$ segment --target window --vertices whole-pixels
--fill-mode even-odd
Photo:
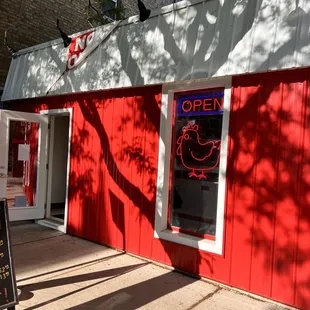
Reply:
[[[117,0],[107,0],[104,2],[103,13],[104,17],[106,18],[110,21],[112,21],[116,20],[115,11],[115,10],[117,7]]]
[[[172,176],[170,194],[169,226],[174,230],[194,235],[213,239],[216,231],[217,198],[218,192],[219,171],[223,115],[224,93],[224,89],[213,89],[215,90],[201,91],[189,94],[175,94],[174,129],[171,151],[172,165]]]
[[[97,3],[97,5],[93,5],[90,0],[88,7],[87,5],[88,11],[87,13],[88,17],[88,22],[91,26],[92,27],[96,27],[100,26],[105,23],[108,23],[121,19],[123,10],[121,5],[118,5],[118,0],[104,0],[103,2]]]
[[[225,192],[225,183],[230,95],[230,78],[175,83],[163,87],[163,95],[162,99],[158,171],[155,228],[155,237],[186,245],[219,254],[223,254],[224,208]]]

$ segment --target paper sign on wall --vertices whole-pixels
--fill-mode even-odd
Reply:
[[[30,155],[30,145],[28,144],[19,144],[18,147],[18,160],[21,161],[29,161]]]
[[[15,196],[15,205],[13,206],[18,207],[27,207],[27,200],[26,196]]]

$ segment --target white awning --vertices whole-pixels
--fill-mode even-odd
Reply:
[[[66,71],[68,56],[68,48],[64,48],[61,39],[27,49],[18,52],[12,62],[5,87],[2,100],[8,100],[104,89],[156,84],[187,79],[240,74],[251,72],[261,72],[310,66],[310,37],[309,33],[310,17],[310,1],[300,1],[297,8],[295,0],[213,0],[209,1],[192,0],[175,3],[155,11],[147,21],[140,23],[137,16],[125,20],[118,25],[114,23],[93,29],[100,45],[90,52],[76,67]],[[84,34],[80,33],[73,36],[75,38]]]

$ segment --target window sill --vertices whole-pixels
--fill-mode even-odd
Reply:
[[[222,247],[216,240],[204,239],[203,238],[194,236],[179,232],[170,230],[171,229],[165,229],[165,230],[157,232],[154,233],[155,238],[166,240],[175,243],[180,244],[198,249],[204,251],[210,252],[215,254],[222,255]]]
[[[198,238],[211,240],[214,241],[216,237],[209,234],[201,234],[193,232],[189,230],[183,229],[179,227],[171,225],[168,222],[168,226],[169,230],[171,230],[175,232],[182,233],[186,235],[190,235]]]

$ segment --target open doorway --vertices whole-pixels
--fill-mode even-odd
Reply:
[[[68,160],[69,125],[69,115],[54,115],[50,117],[50,140],[50,144],[48,172],[49,179],[48,186],[49,191],[47,196],[46,217],[51,218],[60,222],[64,223],[66,197],[67,164]]]
[[[61,231],[66,233],[67,211],[68,181],[70,145],[71,121],[71,111],[58,110],[57,112],[53,110],[51,111],[41,111],[45,114],[49,114],[49,134],[48,151],[47,182],[47,189],[45,213],[45,219],[37,221],[38,223]]]

